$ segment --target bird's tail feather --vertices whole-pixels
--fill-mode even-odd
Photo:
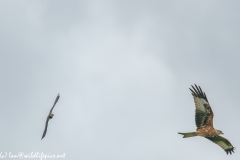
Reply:
[[[183,138],[185,138],[197,136],[197,132],[193,132],[183,133],[178,132],[178,134],[182,134],[183,136]]]

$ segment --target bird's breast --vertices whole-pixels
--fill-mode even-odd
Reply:
[[[200,136],[207,137],[211,137],[216,135],[216,132],[214,128],[210,127],[203,127],[205,128],[201,128],[197,130],[198,135]]]

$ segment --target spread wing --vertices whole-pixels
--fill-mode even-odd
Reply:
[[[43,138],[44,138],[47,132],[48,122],[50,118],[49,117],[48,115],[46,122],[45,127],[42,137],[41,141]]]
[[[60,97],[60,95],[59,93],[55,100],[54,104],[49,113],[49,116],[51,114],[53,109],[58,101]]]
[[[60,97],[60,95],[59,93],[55,100],[54,104],[50,111],[46,121],[45,128],[42,136],[42,140],[44,138],[47,132],[48,123],[50,118],[50,114],[51,114],[54,107],[58,101]]]
[[[216,136],[212,137],[204,137],[206,138],[218,145],[223,149],[224,149],[227,154],[230,153],[231,155],[233,151],[234,154],[234,149],[235,149],[232,145],[226,138],[219,136]]]
[[[195,88],[193,85],[191,90],[191,88],[189,88],[191,91],[194,98],[195,108],[196,106],[195,113],[195,121],[197,128],[198,129],[204,127],[209,126],[213,127],[213,117],[214,115],[212,111],[211,107],[205,94],[202,90],[200,86],[197,86],[195,83]]]

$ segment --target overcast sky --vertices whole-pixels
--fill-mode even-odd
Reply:
[[[42,152],[46,154],[67,154],[65,159],[94,160],[183,160],[189,159],[200,160],[204,159],[219,160],[239,160],[240,156],[240,108],[239,103],[240,75],[240,31],[240,2],[236,0],[203,0],[199,1],[187,0],[89,0],[30,0],[8,1],[0,1],[0,73],[1,77],[0,90],[1,101],[0,152],[17,154],[22,151],[26,154],[33,152]],[[235,153],[229,157],[220,147],[208,140],[201,137],[184,139],[176,132],[190,132],[195,131],[194,106],[193,98],[188,88],[194,83],[198,84],[205,91],[214,112],[214,126],[224,132],[224,136],[236,147]],[[62,95],[53,111],[55,117],[49,122],[47,136],[42,141],[41,138],[45,125],[46,118],[58,93]]]

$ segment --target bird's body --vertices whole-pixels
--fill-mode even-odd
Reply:
[[[184,136],[183,138],[186,138],[195,136],[210,137],[216,136],[219,135],[220,132],[218,132],[220,131],[212,127],[206,127],[198,129],[197,128],[196,132],[182,133],[179,132],[179,134],[185,135]]]
[[[219,135],[218,129],[217,131],[215,128],[208,126],[209,127],[205,127],[203,128],[197,129],[197,134],[198,136],[207,137],[211,137]]]
[[[213,127],[213,119],[214,115],[210,105],[206,96],[204,92],[202,92],[201,87],[196,85],[195,84],[195,88],[193,85],[190,89],[194,98],[195,108],[196,106],[195,113],[195,122],[197,127],[196,132],[180,133],[179,131],[179,134],[182,134],[184,139],[185,138],[197,136],[205,137],[206,138],[217,144],[226,151],[227,154],[230,153],[234,152],[234,148],[230,142],[225,138],[219,135],[222,134],[223,134],[223,132]]]
[[[52,119],[54,115],[54,114],[51,113],[49,116],[50,119]]]
[[[42,136],[42,140],[44,138],[47,132],[47,129],[49,120],[53,118],[54,114],[52,114],[52,111],[54,107],[58,101],[60,97],[60,94],[57,95],[59,96],[57,96],[53,106],[50,111],[48,116],[47,117],[45,125],[45,128]]]

